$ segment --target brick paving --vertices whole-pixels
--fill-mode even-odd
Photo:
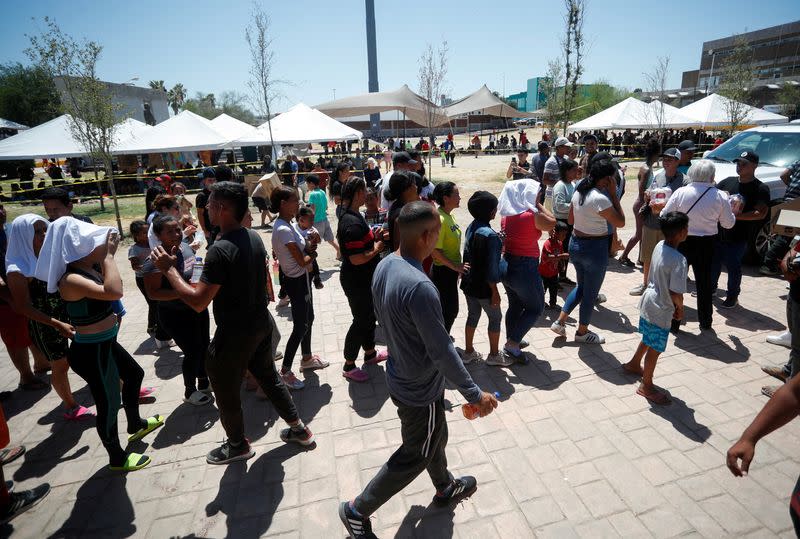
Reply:
[[[660,358],[655,382],[672,392],[673,405],[654,408],[635,393],[636,385],[619,371],[637,346],[637,300],[626,292],[641,279],[640,274],[612,262],[603,289],[609,300],[597,309],[592,324],[608,338],[605,346],[581,346],[557,338],[547,329],[554,315],[548,310],[530,334],[529,363],[505,369],[473,364],[468,368],[482,389],[501,392],[501,403],[493,416],[468,422],[457,407],[464,402],[459,393],[447,389],[449,435],[448,458],[452,472],[474,474],[480,483],[476,495],[451,511],[431,506],[432,487],[425,473],[378,511],[372,522],[379,537],[561,537],[794,537],[786,503],[798,474],[799,424],[791,424],[760,442],[749,478],[734,479],[725,467],[725,452],[765,402],[759,388],[772,382],[758,367],[786,362],[788,350],[765,343],[765,335],[784,329],[785,283],[746,272],[738,309],[715,312],[715,334],[698,334],[693,298],[686,296],[689,325]],[[315,292],[314,350],[332,362],[330,368],[305,375],[306,388],[293,393],[302,416],[317,436],[317,448],[307,451],[281,443],[277,434],[282,425],[270,405],[244,393],[246,427],[257,453],[250,461],[223,467],[206,465],[204,455],[224,438],[215,407],[196,408],[181,402],[180,351],[155,354],[152,341],[145,338],[146,305],[124,268],[126,316],[119,339],[145,369],[145,384],[157,387],[154,402],[143,405],[143,414],[167,414],[166,426],[133,447],[150,453],[154,462],[142,471],[123,476],[106,471],[106,455],[94,430],[94,420],[68,425],[61,419],[56,394],[15,392],[4,404],[13,442],[27,445],[28,453],[4,471],[21,489],[47,480],[54,490],[42,504],[0,531],[18,537],[344,537],[337,515],[337,502],[356,495],[400,443],[399,423],[384,382],[384,366],[367,367],[372,379],[367,384],[350,384],[341,377],[343,336],[351,320],[328,247],[324,247],[325,289]],[[4,348],[0,353],[0,389],[12,390],[18,381]],[[92,400],[82,380],[70,374],[78,400],[88,404]],[[276,317],[283,336],[291,330],[288,310],[279,310]],[[476,335],[478,350],[488,353],[484,317]],[[463,328],[467,309],[463,303],[455,328]],[[463,330],[455,329],[456,344],[463,344]],[[466,228],[467,214],[459,209],[458,220]]]

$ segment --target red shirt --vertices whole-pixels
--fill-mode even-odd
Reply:
[[[503,217],[501,223],[501,228],[506,236],[504,247],[506,253],[512,255],[538,258],[540,253],[538,243],[542,232],[535,227],[535,215],[532,210],[528,210],[521,214],[514,216]]]
[[[542,249],[543,258],[539,265],[539,272],[542,277],[555,277],[558,275],[559,267],[559,259],[551,259],[545,260],[544,255],[545,253],[552,256],[556,256],[563,253],[563,248],[561,242],[554,238],[550,238],[544,242]]]

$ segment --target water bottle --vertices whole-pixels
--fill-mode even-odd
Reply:
[[[203,264],[203,258],[198,255],[195,259],[194,268],[193,266],[192,275],[190,281],[191,284],[196,285],[200,280],[202,274]]]
[[[278,285],[280,284],[279,279],[279,264],[277,258],[273,258],[272,265],[273,280],[274,284]]]
[[[472,420],[481,416],[477,405],[469,403],[462,405],[462,410],[463,414],[468,420]],[[499,398],[500,396],[500,392],[494,392],[494,397]]]

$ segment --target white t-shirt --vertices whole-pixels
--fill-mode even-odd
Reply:
[[[295,224],[291,224],[280,218],[274,222],[272,234],[272,248],[277,257],[281,269],[286,276],[291,277],[300,277],[306,273],[305,267],[299,265],[292,255],[287,246],[290,243],[295,243],[302,254],[305,250],[305,246],[306,242],[302,234]]]
[[[686,293],[686,282],[688,270],[686,259],[680,252],[668,245],[662,240],[656,246],[652,254],[647,287],[642,296],[639,304],[640,316],[652,324],[662,328],[669,328],[673,317],[674,307],[669,291],[682,294]]]
[[[576,190],[573,195],[571,203],[574,217],[574,229],[586,235],[593,236],[599,236],[608,235],[608,221],[599,213],[613,206],[608,197],[596,189],[593,188],[587,193],[582,205],[580,203],[581,194]]]
[[[380,191],[380,198],[381,208],[388,211],[391,206],[392,202],[388,201],[385,196],[385,193],[388,192],[389,186],[389,181],[394,171],[390,171],[385,175],[381,178]]]

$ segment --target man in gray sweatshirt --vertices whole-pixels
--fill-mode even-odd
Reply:
[[[477,406],[481,416],[489,415],[497,405],[496,397],[479,389],[465,368],[445,328],[437,289],[423,271],[422,262],[432,251],[436,244],[441,226],[439,216],[429,203],[418,201],[405,205],[396,221],[401,238],[399,253],[393,253],[380,262],[373,277],[372,290],[376,315],[384,331],[391,354],[386,367],[387,385],[401,421],[402,444],[355,500],[341,502],[339,515],[352,538],[372,538],[370,515],[427,469],[436,490],[434,502],[443,505],[452,504],[474,493],[478,485],[474,477],[466,476],[455,479],[448,470],[446,457],[447,427],[444,411],[445,378],[458,389],[467,401]]]

